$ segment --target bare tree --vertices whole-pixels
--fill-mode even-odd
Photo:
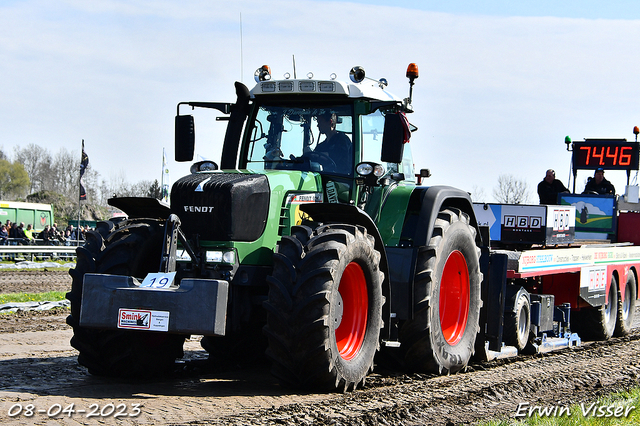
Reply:
[[[70,151],[63,147],[53,156],[46,148],[30,143],[27,147],[15,147],[15,164],[9,160],[0,146],[0,161],[6,161],[2,165],[5,180],[14,184],[10,189],[0,181],[0,192],[7,194],[10,192],[20,196],[46,191],[60,194],[69,200],[78,200],[79,192],[79,178],[81,157],[79,151]],[[115,196],[155,197],[159,199],[159,185],[157,181],[145,180],[132,184],[127,181],[123,171],[112,174],[109,180],[102,179],[100,175],[89,163],[83,176],[83,185],[87,194],[87,199],[96,204],[106,207],[108,198]],[[24,187],[25,180],[21,174],[9,174],[23,169],[27,176],[26,187]]]
[[[52,189],[48,187],[51,182],[51,169],[52,157],[48,150],[32,143],[23,148],[16,147],[15,152],[15,161],[23,165],[30,178],[30,184],[29,193]]]
[[[486,202],[486,197],[487,199],[485,192],[483,188],[479,188],[476,184],[472,188],[470,195],[472,199],[473,202]]]
[[[493,196],[497,202],[507,204],[522,204],[530,202],[530,196],[527,182],[519,179],[511,175],[500,175],[498,178],[498,185],[493,190]]]
[[[100,201],[102,197],[100,183],[99,185],[100,174],[92,167],[90,163],[87,167],[84,174],[83,178],[83,185],[86,191],[87,195],[87,199],[98,204],[107,206],[106,199],[104,203],[102,203]],[[78,164],[78,178],[79,180],[79,161]]]
[[[75,155],[63,147],[56,154],[53,161],[51,169],[51,176],[52,180],[50,184],[50,190],[60,193],[72,199],[78,194],[79,165],[80,159],[80,155]]]
[[[154,183],[149,180],[142,180],[130,186],[131,192],[130,191],[131,196],[140,197],[153,197],[153,194],[150,193],[150,189]],[[158,187],[159,189],[159,184]]]

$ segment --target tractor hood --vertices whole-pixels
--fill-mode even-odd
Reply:
[[[268,216],[270,193],[268,178],[263,174],[201,173],[185,176],[174,183],[171,194],[171,211],[181,219],[183,232],[189,237],[198,234],[200,239],[212,241],[254,241],[262,235]]]

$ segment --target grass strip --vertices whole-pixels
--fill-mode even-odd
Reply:
[[[34,302],[51,301],[60,301],[65,299],[66,291],[50,291],[43,293],[18,293],[0,294],[0,304],[12,303],[17,302]]]

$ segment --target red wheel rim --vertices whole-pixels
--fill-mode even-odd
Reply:
[[[456,250],[449,255],[446,261],[440,284],[439,313],[442,333],[448,344],[453,345],[457,344],[462,338],[467,324],[470,299],[470,288],[468,268],[464,255],[460,251]]]
[[[366,278],[360,265],[352,261],[346,268],[342,276],[338,290],[342,299],[343,309],[342,318],[339,325],[335,330],[336,342],[340,356],[345,360],[349,360],[356,356],[362,346],[366,332],[366,328],[368,311],[368,298]]]

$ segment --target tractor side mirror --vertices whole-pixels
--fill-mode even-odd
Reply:
[[[405,134],[408,133],[408,128],[406,122],[406,118],[400,114],[392,114],[390,113],[385,115],[384,131],[383,135],[382,146],[381,159],[383,162],[394,163],[402,163],[405,139]]]
[[[195,132],[194,117],[191,115],[177,115],[175,118],[175,161],[179,162],[192,161],[194,155],[195,137]]]

